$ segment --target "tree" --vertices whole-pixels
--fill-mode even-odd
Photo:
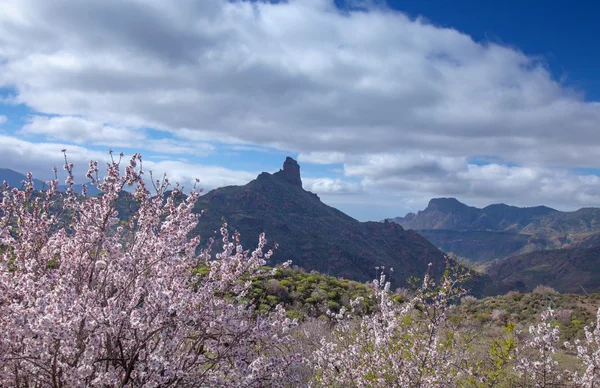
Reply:
[[[403,304],[394,303],[390,297],[389,289],[390,284],[382,273],[380,280],[374,282],[377,304],[377,311],[371,315],[363,317],[359,322],[352,322],[343,310],[336,316],[340,321],[334,332],[334,340],[324,339],[314,354],[313,361],[317,374],[317,384],[321,386],[393,387],[451,387],[458,386],[460,381],[468,377],[468,370],[462,366],[467,349],[457,345],[462,341],[459,332],[453,328],[453,324],[449,318],[450,302],[466,293],[459,285],[465,278],[465,273],[453,279],[447,271],[438,287],[427,274],[415,297]]]
[[[64,195],[58,192],[58,178],[48,182],[49,188],[42,193],[34,191],[31,173],[22,190],[4,186],[0,209],[0,386],[43,386],[64,387],[87,386],[240,386],[278,385],[287,367],[298,360],[280,347],[291,341],[289,330],[296,322],[287,319],[281,306],[269,316],[255,316],[252,307],[242,301],[252,279],[263,272],[262,267],[273,252],[262,253],[266,243],[264,235],[260,236],[257,248],[252,252],[242,249],[237,235],[230,238],[225,223],[221,229],[221,250],[214,256],[209,248],[199,249],[200,237],[193,234],[199,216],[192,211],[200,193],[194,189],[183,200],[177,184],[169,195],[170,182],[165,178],[155,184],[156,192],[151,194],[143,180],[142,156],[134,154],[120,174],[122,155],[108,165],[106,177],[98,179],[98,162],[90,162],[87,178],[104,193],[100,196],[81,199],[73,193],[73,166],[65,159],[68,189]],[[135,188],[131,198],[140,206],[125,223],[119,219],[116,206],[120,196],[128,196],[124,189],[128,186]]]
[[[575,347],[577,351],[577,357],[581,360],[584,367],[582,373],[573,372],[573,378],[577,385],[586,388],[595,388],[600,387],[600,309],[597,311],[595,327],[593,329],[587,325],[585,328],[585,337],[583,340],[575,339]],[[568,348],[574,348],[569,343],[565,343]]]

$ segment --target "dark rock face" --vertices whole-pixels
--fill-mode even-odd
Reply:
[[[287,157],[283,165],[283,169],[273,175],[284,180],[293,185],[300,187],[302,187],[302,183],[300,173],[300,167],[296,160],[290,157]]]

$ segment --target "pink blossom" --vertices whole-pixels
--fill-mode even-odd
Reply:
[[[33,190],[3,189],[0,207],[0,386],[62,386],[66,387],[101,386],[277,386],[283,382],[287,368],[298,360],[295,356],[282,353],[280,344],[291,341],[290,330],[296,322],[287,318],[281,306],[269,316],[255,317],[252,307],[242,301],[252,279],[263,272],[265,237],[261,234],[258,247],[250,254],[229,239],[226,227],[222,228],[223,250],[215,258],[209,249],[199,249],[200,237],[193,232],[199,220],[193,209],[199,194],[193,191],[182,203],[176,204],[172,195],[164,200],[165,183],[152,195],[142,179],[142,157],[135,153],[121,176],[119,162],[110,163],[104,180],[96,180],[97,162],[91,162],[87,176],[103,192],[102,196],[82,199],[69,190],[64,194],[56,192],[57,180],[43,197],[35,196]],[[117,226],[116,204],[124,185],[132,185],[139,208],[127,222],[129,229]],[[65,160],[70,189],[73,185],[72,164]],[[206,276],[194,271],[199,265],[210,268]]]

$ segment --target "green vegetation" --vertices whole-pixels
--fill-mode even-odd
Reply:
[[[515,324],[521,328],[538,322],[540,314],[546,309],[551,308],[555,311],[555,320],[560,329],[562,340],[569,341],[582,336],[584,326],[592,324],[595,318],[597,310],[600,306],[600,294],[581,295],[575,294],[561,294],[548,287],[537,287],[536,292],[522,293],[511,291],[505,295],[480,299],[469,297],[463,298],[455,314],[471,320],[481,326],[496,327],[503,327],[509,324]]]
[[[478,299],[471,296],[463,297],[457,305],[452,315],[456,319],[485,331],[497,333],[512,325],[522,330],[538,322],[540,314],[550,307],[555,311],[555,318],[561,332],[561,340],[568,341],[581,337],[585,326],[593,323],[597,310],[600,306],[600,294],[581,295],[577,294],[561,294],[549,287],[540,286],[530,293],[509,292],[504,295]],[[304,320],[314,318],[327,319],[327,310],[338,313],[341,306],[350,311],[350,301],[362,296],[363,300],[356,311],[357,315],[371,314],[375,308],[375,299],[372,285],[325,275],[315,271],[307,272],[300,267],[277,269],[275,275],[265,275],[253,281],[246,299],[255,305],[258,312],[263,314],[273,310],[277,304],[283,304],[289,317]],[[392,296],[392,300],[398,303],[406,302],[412,295],[407,289],[398,289]]]
[[[254,303],[259,313],[265,313],[273,310],[278,303],[283,304],[290,318],[306,319],[310,317],[326,319],[328,310],[337,313],[343,307],[350,311],[350,301],[360,297],[364,298],[357,310],[357,314],[368,314],[373,311],[375,301],[371,285],[324,275],[315,271],[309,272],[297,267],[291,268],[277,269],[275,274],[256,279],[252,283],[252,287],[247,298]],[[406,299],[397,294],[395,299],[400,302]]]

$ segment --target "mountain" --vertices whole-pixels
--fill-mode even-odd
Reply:
[[[13,170],[9,169],[0,168],[0,183],[5,181],[12,187],[20,188],[22,186],[22,182],[27,180],[26,175],[20,173]],[[87,195],[92,196],[102,193],[95,186],[87,184]],[[43,180],[34,179],[34,188],[37,190],[41,190],[48,187]],[[82,184],[77,184],[73,186],[76,194],[81,194],[82,190]],[[65,185],[59,185],[58,191],[65,191],[68,187]]]
[[[412,213],[407,214],[404,218],[399,217],[391,220],[404,226],[411,229],[462,229],[474,223],[479,216],[480,209],[468,206],[460,202],[454,198],[437,198],[431,200],[428,206],[424,211],[420,211],[416,214]]]
[[[482,209],[465,205],[454,198],[435,198],[430,201],[426,209],[415,214],[411,212],[404,217],[393,218],[389,220],[399,223],[404,227],[417,230],[432,229],[508,231],[517,232],[531,226],[545,224],[552,220],[556,219],[555,215],[563,213],[545,206],[522,208],[501,204],[490,205]]]
[[[512,287],[524,292],[532,291],[537,285],[547,285],[560,292],[573,293],[600,293],[600,247],[596,246],[592,248],[574,248],[539,251],[511,257],[505,260],[493,263],[488,269],[488,274],[492,277],[508,284]]]
[[[205,245],[214,236],[217,245],[220,240],[219,228],[223,220],[227,221],[230,232],[239,231],[241,244],[250,250],[257,246],[259,233],[265,232],[270,248],[277,242],[278,248],[268,264],[272,265],[290,260],[296,265],[310,271],[314,270],[325,274],[363,282],[373,280],[377,275],[376,267],[385,267],[389,277],[389,268],[394,268],[391,280],[394,287],[407,286],[407,279],[414,277],[422,279],[431,264],[430,274],[435,278],[440,278],[445,269],[447,260],[444,254],[415,231],[408,231],[398,224],[390,222],[360,222],[338,210],[323,203],[317,195],[303,189],[299,164],[289,156],[285,161],[281,170],[272,174],[263,172],[254,180],[243,186],[231,186],[215,189],[199,197],[196,207],[197,213],[204,212],[196,229]],[[467,285],[475,296],[494,295],[505,291],[506,287],[492,280],[487,276],[476,273]],[[128,192],[122,192],[116,205],[120,218],[126,218],[137,210],[137,204]],[[1,170],[0,180],[4,179],[17,188],[25,176],[10,170]],[[42,189],[42,181],[36,181],[36,188]]]
[[[416,230],[444,252],[452,252],[472,262],[485,262],[490,260],[506,258],[515,255],[541,250],[576,247],[580,245],[588,247],[600,245],[600,208],[585,208],[572,212],[563,212],[544,206],[522,208],[503,204],[490,205],[483,208],[470,207],[453,198],[437,198],[430,201],[426,209],[415,214],[411,212],[404,217],[398,217],[390,220],[398,223],[405,228]]]
[[[370,281],[376,277],[376,267],[394,268],[393,280],[395,286],[406,286],[406,280],[410,277],[422,278],[431,262],[434,276],[439,277],[445,268],[445,255],[419,234],[411,230],[407,231],[397,223],[361,222],[322,202],[317,195],[303,189],[300,173],[300,167],[296,161],[288,157],[281,170],[273,174],[263,172],[254,180],[243,186],[231,186],[215,189],[200,197],[196,206],[198,211],[206,210],[197,229],[205,242],[209,237],[218,236],[218,228],[222,219],[226,220],[231,230],[240,232],[242,245],[250,248],[256,245],[258,234],[265,231],[268,241],[278,243],[279,247],[270,264],[291,260],[294,264],[309,270],[314,270],[327,274],[362,281]],[[473,283],[477,293],[493,293],[492,286],[488,278],[477,276]]]

